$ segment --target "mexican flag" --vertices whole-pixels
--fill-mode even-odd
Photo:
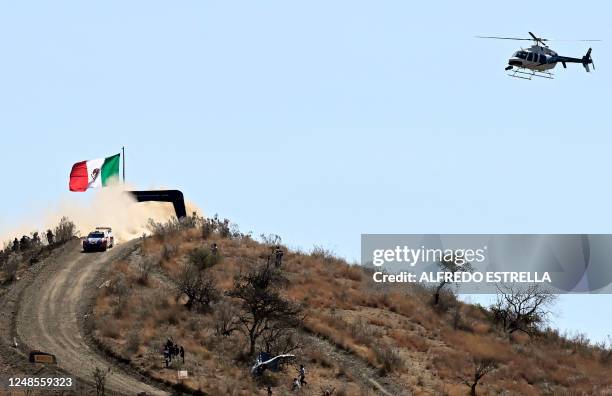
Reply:
[[[69,185],[70,191],[81,192],[85,191],[90,188],[102,187],[106,186],[119,179],[119,173],[120,153],[110,157],[79,162],[73,165],[70,175],[70,180]]]

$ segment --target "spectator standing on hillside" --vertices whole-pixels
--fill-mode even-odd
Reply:
[[[29,249],[31,244],[30,243],[30,239],[28,236],[24,235],[23,235],[20,241],[20,249],[21,251],[25,251]]]
[[[54,235],[51,229],[48,229],[46,234],[46,238],[48,243],[48,245],[53,245],[54,241]]]
[[[13,242],[12,249],[13,252],[16,252],[20,250],[20,244],[18,239],[16,237]]]
[[[38,232],[34,232],[32,235],[32,240],[31,238],[32,245],[33,247],[37,247],[40,246],[41,242],[41,239]]]
[[[174,351],[174,343],[169,337],[165,345],[165,347],[168,351],[168,355],[170,363],[172,360],[173,355],[175,354]]]
[[[303,386],[307,384],[307,383],[305,380],[305,368],[303,364],[301,364],[299,370],[299,376],[300,386]]]
[[[275,257],[275,265],[277,268],[281,266],[282,264],[282,260],[284,252],[283,251],[280,246],[276,246],[274,253]]]
[[[268,386],[267,389],[267,396],[272,396],[272,391],[271,386]]]
[[[170,352],[167,346],[165,346],[163,352],[165,364],[165,367],[168,368],[169,366],[170,356]]]
[[[185,351],[183,346],[180,346],[179,351],[180,356],[182,360],[183,365],[185,362]]]
[[[217,244],[215,243],[214,242],[211,246],[211,252],[213,256],[217,256],[218,248]]]

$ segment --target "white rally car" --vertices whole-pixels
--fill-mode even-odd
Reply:
[[[112,229],[109,227],[96,227],[95,231],[90,232],[87,237],[83,241],[83,252],[98,251],[105,251],[110,248],[114,247],[114,237],[112,233]]]

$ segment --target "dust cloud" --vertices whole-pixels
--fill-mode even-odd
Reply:
[[[149,233],[148,223],[150,219],[159,222],[164,222],[176,216],[171,203],[161,202],[145,202],[139,203],[129,194],[124,192],[131,189],[121,184],[93,190],[89,190],[86,194],[95,194],[90,201],[85,203],[76,199],[66,198],[50,209],[38,216],[37,221],[29,221],[24,224],[18,224],[0,232],[0,245],[22,235],[28,235],[33,231],[38,231],[42,235],[49,228],[53,229],[59,222],[64,215],[74,222],[80,236],[85,236],[96,227],[112,227],[115,238],[118,242],[126,241]],[[195,212],[199,215],[204,215],[194,204],[186,202],[187,214]]]

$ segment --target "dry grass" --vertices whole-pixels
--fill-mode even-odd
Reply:
[[[283,259],[283,267],[290,286],[283,292],[287,298],[304,304],[306,309],[305,329],[324,338],[398,382],[406,384],[414,394],[465,395],[468,389],[461,381],[473,374],[473,359],[492,357],[499,363],[498,369],[487,375],[479,387],[479,395],[493,395],[502,393],[527,395],[548,394],[593,394],[612,387],[609,349],[594,348],[578,337],[572,340],[549,331],[536,339],[517,337],[509,339],[490,323],[484,310],[478,307],[450,301],[459,310],[462,327],[455,329],[453,311],[434,311],[430,306],[431,296],[419,287],[392,287],[382,289],[372,281],[368,273],[333,256],[330,252],[320,249],[311,254],[287,251]],[[236,332],[224,338],[215,334],[215,316],[187,312],[172,289],[150,274],[147,282],[138,282],[139,270],[127,262],[114,263],[114,276],[111,286],[101,292],[96,304],[95,315],[97,319],[96,335],[108,346],[154,377],[175,382],[174,371],[164,369],[160,353],[162,344],[169,335],[187,350],[187,360],[184,366],[193,376],[185,383],[193,389],[201,389],[210,394],[264,394],[262,387],[244,378],[249,368],[236,360],[244,349],[244,337]],[[222,263],[210,269],[223,292],[232,286],[233,279],[248,263],[271,254],[270,247],[247,238],[239,239],[212,238],[203,242],[199,228],[164,234],[163,240],[147,237],[141,249],[145,255],[159,258],[160,269],[168,279],[177,279],[186,256],[192,249],[218,243]],[[324,386],[336,386],[336,395],[366,395],[371,393],[338,362],[315,349],[304,347],[298,353],[308,369],[309,384],[316,390]],[[287,392],[295,369],[290,367],[287,373],[273,374],[268,380],[276,385],[276,394]]]

